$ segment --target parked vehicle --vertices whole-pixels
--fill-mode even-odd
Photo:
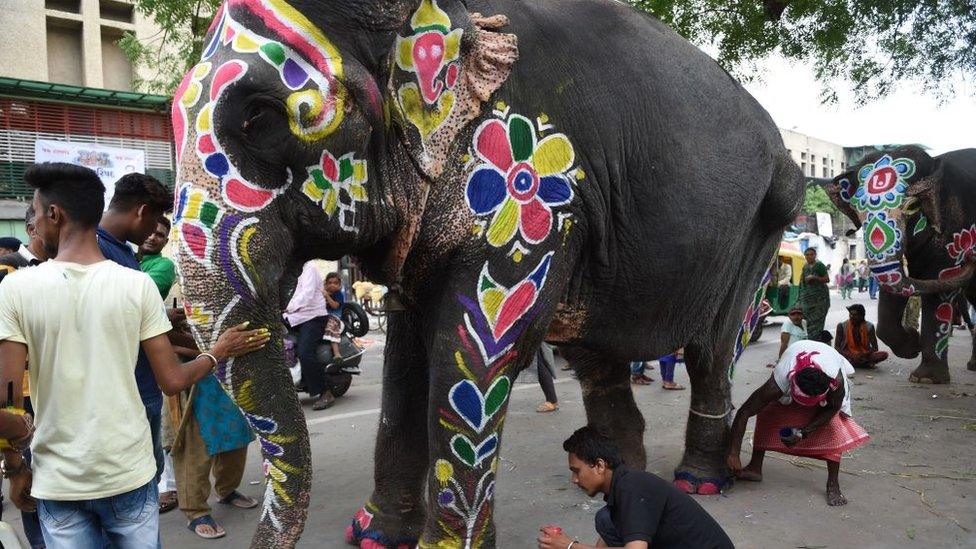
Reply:
[[[316,351],[317,357],[333,381],[332,394],[337,398],[343,396],[352,385],[352,376],[357,375],[361,372],[360,365],[365,349],[355,343],[355,338],[362,337],[369,332],[369,316],[360,304],[348,301],[342,306],[341,317],[344,327],[338,348],[343,358],[342,364],[334,364],[331,343],[322,339]],[[293,382],[298,390],[306,392],[301,379],[301,365],[297,355],[298,332],[294,329],[290,329],[284,340],[284,346],[287,364],[291,371]]]

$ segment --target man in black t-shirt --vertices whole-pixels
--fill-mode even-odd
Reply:
[[[562,445],[569,454],[568,459],[573,482],[591,497],[603,492],[607,505],[596,514],[596,530],[600,537],[595,547],[624,547],[628,549],[668,548],[720,549],[735,548],[728,536],[713,518],[689,496],[656,475],[623,466],[616,444],[589,425],[578,430]],[[540,549],[588,549],[593,546],[585,545],[550,527],[543,527],[538,541]]]

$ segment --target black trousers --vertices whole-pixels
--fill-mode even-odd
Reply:
[[[608,547],[623,547],[625,544],[622,538],[618,532],[612,521],[609,507],[605,506],[596,513],[595,518],[595,524],[596,530],[601,539],[605,542]]]
[[[324,364],[318,359],[317,352],[318,347],[321,343],[325,328],[327,317],[323,316],[314,318],[295,327],[298,331],[298,338],[296,351],[300,362],[303,380],[310,395],[319,395],[332,388],[333,383],[330,375],[325,373]]]
[[[551,348],[546,343],[542,343],[536,355],[536,364],[539,383],[545,397],[546,401],[554,404],[558,402],[558,398],[555,391],[553,379],[554,377],[554,359]]]

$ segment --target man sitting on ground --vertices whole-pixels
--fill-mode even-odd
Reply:
[[[623,547],[630,549],[692,547],[701,549],[730,548],[734,547],[728,536],[713,518],[693,499],[656,475],[643,471],[628,468],[622,463],[617,445],[590,425],[577,430],[562,446],[568,453],[569,468],[572,472],[572,481],[591,497],[603,492],[607,505],[596,514],[595,521],[599,538],[595,547]],[[543,527],[538,541],[540,549],[588,549],[594,546],[586,545],[548,527]]]
[[[858,303],[847,307],[849,314],[849,320],[838,323],[835,334],[835,349],[839,352],[855,367],[875,368],[878,363],[888,358],[888,352],[878,351],[878,343],[874,324],[865,320],[865,308]]]

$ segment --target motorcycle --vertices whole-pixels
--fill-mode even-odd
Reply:
[[[330,342],[322,340],[316,350],[316,355],[332,383],[331,391],[334,397],[339,398],[347,392],[352,383],[353,376],[361,373],[360,364],[366,349],[356,344],[354,339],[366,335],[369,330],[369,317],[361,305],[352,301],[342,305],[340,316],[343,323],[343,331],[340,338],[339,351],[343,358],[341,363],[333,363],[333,354]],[[301,380],[301,366],[297,353],[298,331],[290,327],[284,339],[285,358],[291,372],[293,383],[299,392],[308,392]]]

